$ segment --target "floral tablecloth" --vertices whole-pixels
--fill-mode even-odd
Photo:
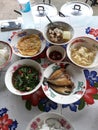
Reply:
[[[27,96],[20,97],[12,94],[9,92],[5,86],[4,81],[4,76],[7,69],[14,61],[20,59],[20,58],[14,55],[13,54],[12,60],[10,63],[4,70],[0,71],[0,130],[25,130],[26,127],[29,121],[37,115],[43,112],[49,112],[54,111],[62,114],[72,122],[72,124],[76,130],[82,130],[82,128],[85,130],[97,130],[98,126],[98,121],[97,110],[98,104],[97,106],[98,94],[98,68],[89,69],[85,69],[83,70],[86,81],[86,88],[87,88],[83,97],[78,101],[74,103],[70,104],[63,104],[61,105],[54,102],[47,98],[44,93],[41,86],[39,90],[34,93]],[[82,19],[82,16],[80,19],[76,18],[70,19],[72,18],[66,18],[62,20],[69,22],[74,27],[75,31],[75,37],[78,36],[88,36],[95,39],[96,40],[98,40],[98,27],[97,25],[98,17],[92,17],[84,18]],[[0,40],[2,40],[10,43],[10,41],[15,32],[0,32]],[[45,60],[45,52],[43,52],[43,53],[33,60],[37,60],[38,62],[42,64],[43,68],[46,68],[50,63]],[[90,123],[88,126],[89,121],[90,119]],[[43,25],[44,23],[46,21],[43,21]],[[84,129],[83,127],[84,124]]]

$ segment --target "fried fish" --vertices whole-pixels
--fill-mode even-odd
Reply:
[[[62,94],[71,93],[74,87],[74,85],[73,81],[72,81],[70,76],[66,71],[66,69],[62,68],[55,70],[50,76],[47,80],[46,78],[47,82],[51,88],[57,92]]]

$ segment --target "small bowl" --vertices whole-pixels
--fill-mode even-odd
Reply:
[[[52,25],[52,23],[47,24],[44,29],[44,36],[47,41],[51,44],[56,45],[64,45],[68,43],[73,37],[74,33],[74,29],[73,28],[70,24],[63,22],[59,21],[55,21],[55,23],[54,21]],[[56,27],[56,31],[55,29]],[[59,34],[59,36],[57,35]],[[59,33],[58,32],[59,30]]]
[[[75,38],[70,42],[69,43],[67,46],[67,55],[71,62],[78,66],[78,67],[85,68],[89,68],[87,69],[91,68],[98,67],[98,42],[95,40],[89,37],[81,36],[83,37],[79,37]]]
[[[55,45],[51,46],[47,49],[46,53],[47,57],[51,62],[56,63],[60,62],[64,60],[66,56],[66,52],[64,48],[62,46],[58,46]]]
[[[10,45],[6,42],[2,41],[0,41],[0,70],[7,66],[7,65],[10,61],[12,56],[12,49]]]
[[[56,129],[59,130],[59,129],[62,130],[60,129],[65,130],[70,130],[68,129],[73,130],[74,130],[74,129],[70,122],[66,119],[65,118],[64,116],[53,112],[49,112],[51,113],[44,113],[40,114],[31,120],[28,125],[26,129],[27,130],[35,129],[36,126],[36,130],[38,129],[39,130],[43,130],[41,129],[45,130],[43,129],[48,130],[50,126],[51,129],[51,127]]]
[[[22,59],[22,60],[19,60],[15,62],[8,69],[5,75],[5,84],[8,89],[12,93],[16,95],[21,95],[22,96],[22,95],[28,95],[28,94],[34,93],[35,91],[37,91],[41,85],[43,81],[43,70],[41,66],[38,62],[35,61],[30,59]],[[18,71],[20,68],[24,66],[26,67],[33,67],[33,71],[32,70],[27,71],[27,69],[24,69],[24,71],[21,71],[22,70]],[[30,74],[32,74],[33,73],[35,75],[35,79],[37,77],[38,80],[36,80],[36,83],[34,83],[35,82],[35,80],[34,80],[34,76],[31,75],[33,77],[33,81],[32,78],[30,77]],[[34,84],[33,86],[32,89],[30,89],[28,90],[28,87],[31,88],[31,84],[33,84],[34,83]],[[25,90],[22,90],[20,89],[20,86],[21,86],[22,89],[23,89],[23,87],[26,87],[26,89]],[[15,87],[15,83],[19,83],[18,85],[16,84],[16,87]],[[25,76],[26,78],[24,78],[24,76],[21,75],[25,74]],[[27,84],[27,86],[24,86],[25,84]],[[16,75],[19,75],[16,77]],[[35,74],[37,72],[37,74]],[[29,80],[29,82],[27,82]],[[28,85],[30,83],[30,85]],[[18,88],[16,88],[18,86]],[[26,71],[24,72],[24,71]],[[19,77],[17,78],[17,77]],[[20,81],[22,81],[20,82]],[[19,85],[20,84],[20,86]],[[23,69],[23,68],[22,69]],[[36,70],[36,71],[35,71]],[[26,73],[25,73],[26,72]],[[34,72],[34,73],[33,72]],[[29,75],[28,75],[29,74]],[[20,77],[21,76],[21,77]],[[27,80],[27,81],[26,81]],[[26,82],[25,82],[26,81]]]

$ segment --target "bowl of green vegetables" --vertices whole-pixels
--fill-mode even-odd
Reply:
[[[13,63],[8,69],[5,75],[5,84],[9,91],[16,95],[20,95],[20,96],[24,95],[28,95],[32,93],[33,93],[38,90],[41,85],[43,81],[43,70],[40,64],[37,62],[33,60],[29,59],[21,59],[23,60],[19,60]]]

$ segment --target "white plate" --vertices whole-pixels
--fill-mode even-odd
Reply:
[[[66,68],[66,70],[71,77],[71,79],[74,83],[75,88],[73,89],[72,93],[71,93],[68,95],[63,95],[56,92],[50,87],[49,87],[47,82],[45,82],[47,81],[43,82],[42,87],[44,92],[49,99],[57,103],[62,104],[69,104],[73,103],[77,101],[83,96],[86,89],[86,81],[85,77],[83,73],[83,70],[77,67],[72,64],[69,64]],[[66,63],[63,63],[60,65],[54,64],[52,64],[45,69],[44,73],[44,77],[48,78],[53,72],[56,67],[58,68],[59,66],[60,68],[62,64],[64,68],[65,64],[66,66]]]
[[[61,130],[74,130],[74,129],[70,123],[70,122],[65,119],[66,118],[61,115],[56,113],[51,112],[49,113],[43,113],[37,116],[33,119],[31,120],[26,129],[27,130],[40,130],[39,127],[41,127],[44,122],[48,119],[51,119],[56,120],[60,123],[61,127],[62,125],[64,129]],[[54,124],[55,126],[55,121]],[[52,121],[51,123],[53,123]]]
[[[34,57],[38,55],[45,49],[46,43],[46,42],[43,36],[42,32],[38,31],[40,30],[32,29],[24,29],[20,31],[15,34],[11,41],[11,45],[13,50],[13,53],[17,55],[17,56],[24,57]],[[41,43],[41,48],[39,52],[35,55],[31,56],[27,56],[20,54],[19,49],[18,51],[17,44],[18,42],[22,37],[30,35],[31,34],[36,34],[40,37]]]

